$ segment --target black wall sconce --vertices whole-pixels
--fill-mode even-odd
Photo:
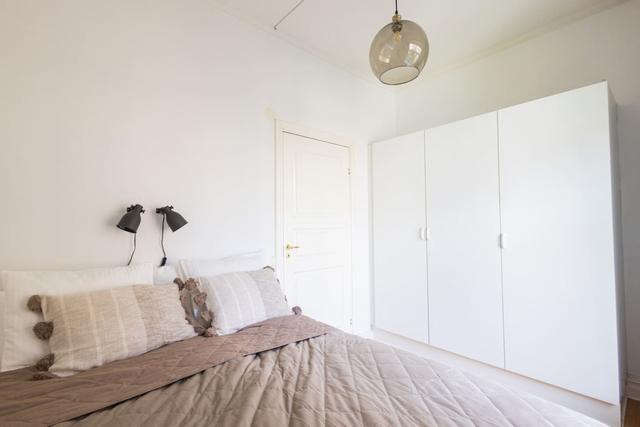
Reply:
[[[144,208],[139,204],[129,206],[126,211],[118,223],[117,227],[122,230],[133,234],[133,238],[134,242],[133,249],[127,265],[130,265],[136,250],[137,242],[137,231],[140,225],[141,221],[141,214],[145,212]]]
[[[163,258],[160,265],[161,267],[166,265],[167,258],[166,253],[164,246],[164,236],[165,222],[173,232],[174,232],[181,228],[188,223],[182,215],[173,210],[173,206],[167,206],[156,209],[156,213],[163,215],[162,223],[161,240],[161,245],[163,253]]]

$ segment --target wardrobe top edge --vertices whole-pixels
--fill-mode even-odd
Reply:
[[[480,113],[439,124],[423,129],[419,129],[401,134],[397,134],[385,139],[370,142],[369,145],[387,141],[396,138],[416,134],[457,122],[494,113],[498,113],[504,110],[542,100],[574,92],[601,87],[605,93],[608,100],[615,106],[616,102],[615,97],[607,80],[603,80],[594,83],[553,93],[542,97],[532,99],[503,107],[498,109]]]

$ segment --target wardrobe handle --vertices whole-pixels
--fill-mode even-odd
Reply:
[[[431,239],[431,231],[430,227],[420,227],[419,230],[419,236],[420,240],[422,240],[427,241]]]
[[[500,236],[500,245],[501,249],[507,249],[508,247],[508,235],[505,233],[501,233]]]

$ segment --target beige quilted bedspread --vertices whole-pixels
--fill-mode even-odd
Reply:
[[[473,378],[458,371],[382,344],[337,332],[295,343],[273,350],[234,359],[189,378],[122,403],[116,406],[61,425],[66,426],[306,426],[583,426],[603,425],[591,419],[533,396],[517,394],[501,386]]]
[[[208,338],[198,337],[166,346],[140,356],[116,362],[69,377],[42,381],[29,381],[34,371],[27,369],[0,374],[0,426],[40,426],[58,423],[62,426],[151,426],[411,426],[597,426],[601,423],[533,396],[515,393],[501,386],[471,377],[455,369],[432,362],[383,344],[342,333],[304,316],[285,316],[262,322],[232,335]]]

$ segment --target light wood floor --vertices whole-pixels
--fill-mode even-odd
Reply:
[[[627,406],[626,411],[624,427],[640,427],[640,402],[633,400],[629,399],[627,402]]]

